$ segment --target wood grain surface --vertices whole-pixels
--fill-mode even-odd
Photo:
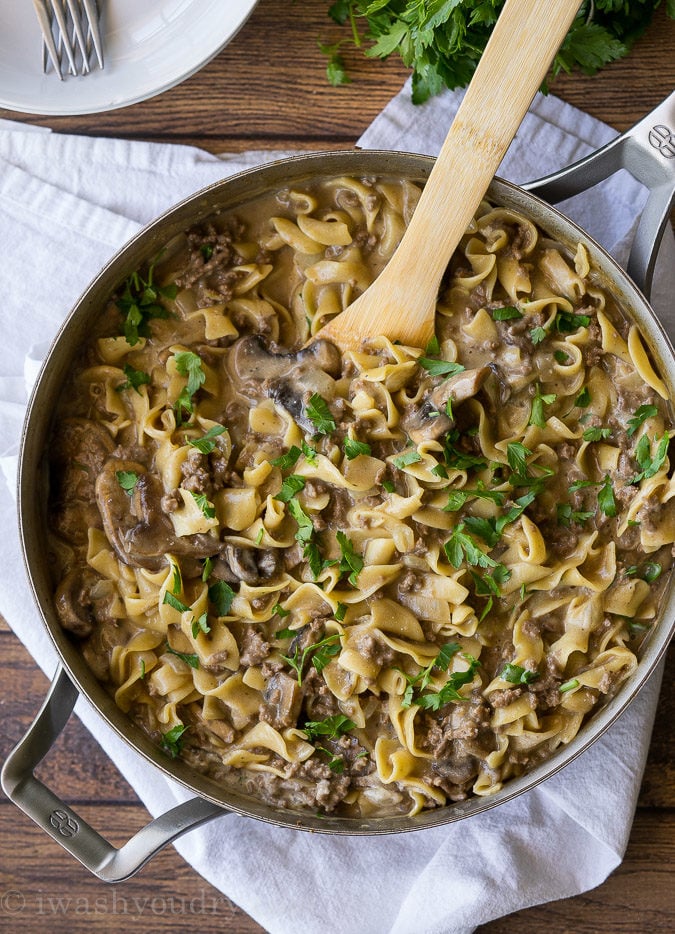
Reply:
[[[0,117],[51,127],[55,131],[197,145],[212,152],[292,148],[325,149],[349,148],[401,86],[408,73],[398,60],[370,61],[346,46],[344,52],[353,83],[333,90],[324,79],[325,62],[316,41],[332,42],[345,34],[326,17],[327,0],[262,0],[235,40],[196,76],[152,100],[103,115],[45,118],[0,111]],[[0,932],[114,932],[123,931],[252,934],[263,929],[188,867],[171,847],[125,884],[109,887],[88,874],[7,800],[0,797]],[[675,710],[675,650],[671,649],[637,812],[624,862],[603,885],[584,895],[527,909],[479,928],[480,934],[504,934],[523,927],[531,934],[632,934],[675,930],[675,764],[673,757]],[[551,89],[562,98],[623,131],[661,101],[675,87],[675,27],[661,7],[653,23],[629,57],[593,77],[562,76]],[[147,821],[147,814],[101,748],[74,718],[38,774],[117,845]],[[0,621],[0,701],[4,728],[0,740],[0,760],[19,739],[43,700],[48,682],[6,624]]]

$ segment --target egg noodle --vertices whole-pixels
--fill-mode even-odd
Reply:
[[[134,272],[111,299],[62,392],[51,441],[50,524],[59,617],[115,700],[163,749],[223,784],[276,806],[358,817],[412,814],[474,795],[490,795],[573,739],[589,714],[636,669],[638,644],[657,619],[675,542],[675,490],[667,451],[673,427],[667,392],[638,333],[603,287],[582,244],[572,256],[520,213],[483,202],[449,266],[437,308],[436,336],[427,349],[399,345],[382,336],[345,354],[319,338],[298,351],[372,282],[397,246],[420,193],[406,180],[324,178],[267,196],[232,214],[218,214],[172,241],[153,264]]]

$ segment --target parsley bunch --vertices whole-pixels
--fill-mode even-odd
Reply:
[[[392,54],[398,54],[406,66],[412,69],[412,100],[418,105],[446,87],[452,89],[468,85],[505,0],[332,0],[328,12],[333,20],[349,29],[351,41],[370,58],[386,58]],[[577,70],[590,75],[609,63],[627,55],[635,41],[646,29],[661,0],[585,0],[552,64],[550,75]],[[350,81],[343,66],[327,71],[332,84],[343,84]],[[675,19],[675,0],[667,0],[666,9],[669,16]],[[331,45],[321,49],[334,60],[337,46]],[[542,5],[542,18],[546,17],[546,5]]]

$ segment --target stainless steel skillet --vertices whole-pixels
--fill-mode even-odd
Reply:
[[[43,621],[62,661],[52,688],[36,721],[5,763],[2,775],[3,787],[10,798],[96,875],[107,881],[119,881],[133,874],[161,848],[186,831],[230,811],[293,828],[329,833],[363,835],[409,831],[455,821],[499,805],[531,788],[562,768],[596,740],[624,710],[653,670],[668,645],[675,617],[675,594],[672,584],[664,605],[662,618],[644,649],[638,669],[616,697],[590,720],[575,740],[534,771],[511,782],[491,798],[475,798],[416,816],[365,820],[315,817],[271,807],[226,790],[178,761],[168,760],[123,714],[92,675],[78,651],[62,631],[54,609],[44,533],[46,482],[44,451],[54,401],[72,361],[95,316],[115,287],[173,236],[218,209],[234,208],[263,193],[317,175],[389,175],[424,181],[434,161],[426,157],[383,152],[314,153],[247,172],[201,191],[150,225],[117,254],[83,294],[54,342],[33,393],[24,428],[20,458],[19,506],[22,543],[32,589]],[[655,251],[668,218],[675,191],[675,99],[674,95],[623,137],[572,168],[523,189],[496,179],[488,192],[491,200],[525,213],[552,236],[569,244],[584,243],[607,285],[637,323],[675,398],[675,355],[664,330],[635,283],[650,291]],[[92,703],[104,719],[137,753],[194,793],[195,797],[152,822],[118,850],[113,847],[32,774],[67,721],[80,692]],[[532,193],[558,200],[588,187],[623,166],[652,189],[629,264],[634,282],[587,235]]]

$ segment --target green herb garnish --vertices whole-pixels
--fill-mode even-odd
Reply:
[[[117,306],[124,315],[123,332],[128,344],[133,346],[143,337],[150,337],[149,321],[154,318],[169,318],[169,312],[160,302],[161,298],[173,300],[177,294],[177,286],[173,284],[162,287],[154,284],[154,263],[148,268],[147,280],[137,271],[133,273],[125,280],[121,296],[116,302]]]
[[[151,383],[151,376],[147,372],[133,368],[130,364],[125,364],[123,370],[126,380],[116,387],[116,391],[123,391],[129,389],[133,389],[140,395],[140,385],[146,385]]]
[[[633,416],[628,420],[627,435],[631,437],[647,419],[654,417],[658,414],[658,408],[654,405],[646,404],[638,407]]]
[[[188,727],[180,724],[175,726],[162,735],[161,745],[161,749],[165,752],[172,758],[177,758],[181,752],[182,746],[182,738]]]
[[[544,406],[553,404],[558,396],[554,393],[546,394],[541,393],[539,384],[537,384],[530,414],[529,424],[541,428],[545,428],[546,422],[544,415]]]
[[[325,736],[331,738],[338,738],[351,730],[356,729],[356,724],[346,716],[342,714],[327,717],[319,721],[307,721],[302,728],[307,735],[308,740],[311,742],[318,736]]]
[[[573,678],[560,685],[558,689],[560,693],[565,693],[569,691],[579,687],[580,683],[577,678]]]
[[[355,552],[352,543],[345,533],[341,531],[336,531],[336,538],[341,550],[340,573],[343,575],[348,575],[348,582],[356,588],[358,575],[363,568],[364,564],[363,558]]]
[[[130,496],[132,495],[139,479],[138,474],[132,471],[116,471],[116,479],[121,488]]]
[[[582,437],[584,441],[591,442],[595,442],[608,439],[611,434],[611,429],[606,427],[592,427],[584,430]]]
[[[197,493],[190,491],[195,502],[201,511],[205,518],[211,519],[215,517],[215,507],[208,499],[206,495],[202,493]]]
[[[598,494],[598,507],[607,517],[615,517],[617,512],[617,507],[611,480],[609,475],[607,475]]]
[[[274,498],[284,503],[288,503],[294,496],[304,488],[306,481],[304,477],[295,474],[291,474],[283,480],[282,486],[279,492]]]
[[[536,680],[540,677],[539,673],[514,664],[507,664],[500,673],[499,677],[510,683],[517,684],[529,684]]]
[[[206,378],[201,359],[198,355],[190,351],[182,351],[174,354],[174,360],[177,372],[181,375],[187,377],[187,383],[180,393],[174,404],[174,408],[177,424],[181,425],[193,415],[193,397],[203,384]]]
[[[651,452],[651,442],[646,434],[642,435],[638,441],[634,453],[641,470],[630,482],[633,484],[637,483],[644,479],[648,479],[655,475],[662,467],[667,457],[670,439],[667,432],[659,439],[655,437],[654,440],[657,446],[653,456]]]
[[[236,594],[229,584],[223,580],[218,580],[208,587],[208,597],[210,601],[214,606],[219,617],[228,615],[233,601]]]
[[[312,663],[317,671],[321,672],[331,659],[341,651],[340,634],[335,633],[316,643],[310,645],[302,651],[296,647],[293,656],[281,656],[296,672],[298,685],[302,685],[302,679],[307,659],[312,655]]]
[[[192,620],[192,634],[193,638],[196,638],[200,631],[205,634],[210,634],[211,628],[208,624],[208,619],[206,611],[199,617]]]
[[[448,377],[464,371],[465,367],[460,364],[440,359],[435,359],[428,357],[420,357],[417,362],[419,366],[426,370],[432,376],[439,376]]]
[[[217,425],[213,425],[200,439],[192,439],[188,440],[188,445],[197,449],[203,454],[207,455],[213,452],[216,446],[216,438],[229,430],[225,426]]]
[[[199,656],[196,654],[192,654],[182,653],[173,649],[167,642],[164,648],[168,653],[177,657],[194,669],[199,669]]]
[[[367,443],[345,437],[344,442],[344,451],[347,458],[351,460],[361,455],[369,456],[371,453],[371,446]]]
[[[174,594],[167,590],[164,595],[163,604],[167,604],[169,605],[180,613],[189,612],[191,608],[178,599]]]
[[[521,319],[525,316],[519,309],[513,306],[506,306],[498,308],[492,309],[491,308],[490,313],[495,321],[503,321],[517,319]]]
[[[397,468],[401,469],[418,462],[422,460],[421,456],[415,448],[406,451],[393,459],[393,463]]]
[[[315,427],[317,434],[327,435],[336,430],[336,424],[327,402],[318,393],[314,393],[310,398],[306,407],[306,414]]]

